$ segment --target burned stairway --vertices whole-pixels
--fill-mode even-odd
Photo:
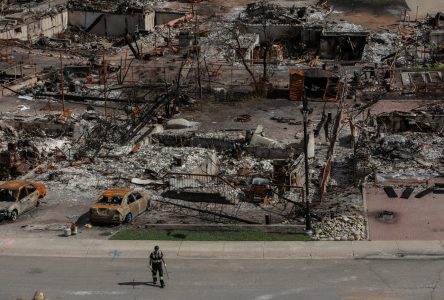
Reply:
[[[148,135],[152,132],[149,129],[143,132],[142,131],[145,127],[147,125],[151,123],[161,109],[164,108],[167,116],[168,117],[170,113],[170,109],[171,104],[175,102],[176,98],[171,96],[167,94],[163,94],[156,97],[153,103],[150,103],[144,106],[143,110],[141,112],[139,117],[136,122],[129,126],[121,138],[121,143],[124,144],[128,143],[133,140],[135,140],[135,143],[139,142]]]

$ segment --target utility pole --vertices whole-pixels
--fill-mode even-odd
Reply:
[[[194,44],[196,56],[197,64],[197,77],[199,89],[199,99],[202,99],[202,94],[203,94],[201,81],[200,66],[200,46],[198,41],[198,37],[197,37],[199,29],[198,26],[198,16],[196,12],[195,19],[195,25],[194,40]]]
[[[65,111],[64,94],[64,76],[63,67],[62,52],[60,52],[60,66],[61,86],[61,92],[62,110],[62,115]]]
[[[107,110],[107,74],[106,68],[107,68],[105,60],[105,56],[103,56],[103,82],[104,88],[104,106],[105,120],[107,120],[107,115],[108,117]]]
[[[308,134],[307,130],[308,116],[311,112],[308,106],[308,101],[305,92],[305,88],[304,90],[302,99],[303,101],[303,106],[301,110],[303,117],[304,144],[304,149],[305,171],[305,202],[306,206],[305,223],[306,227],[305,228],[304,235],[310,237],[313,235],[313,231],[311,223],[310,205],[309,196],[309,177],[308,154]]]

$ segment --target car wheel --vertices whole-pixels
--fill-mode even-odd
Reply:
[[[16,221],[18,216],[18,212],[15,210],[13,210],[10,215],[10,219],[13,223],[14,222]]]
[[[125,218],[125,223],[130,223],[132,220],[132,214],[130,213],[128,213]]]

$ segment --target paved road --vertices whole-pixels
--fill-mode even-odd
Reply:
[[[376,299],[380,300],[397,299],[444,299],[444,290],[442,274],[444,267],[444,261],[431,259],[413,260],[351,260],[347,259],[333,260],[230,260],[180,259],[170,260],[169,270],[171,279],[167,281],[167,289],[162,289],[150,285],[150,278],[146,268],[146,261],[141,259],[107,258],[68,258],[34,257],[13,257],[1,256],[0,283],[0,299],[15,299],[20,296],[29,298],[37,288],[46,291],[47,297],[52,300],[89,299],[240,299],[262,300],[277,299]]]

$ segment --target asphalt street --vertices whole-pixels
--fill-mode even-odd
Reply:
[[[29,300],[37,289],[44,291],[49,300],[61,299],[65,300],[76,299],[227,299],[245,299],[258,300],[281,299],[376,299],[380,300],[397,299],[444,299],[443,277],[444,261],[436,259],[398,260],[354,260],[350,259],[328,260],[265,260],[243,259],[238,260],[176,259],[169,261],[168,268],[170,279],[166,279],[167,288],[163,289],[152,285],[146,260],[139,259],[109,258],[65,258],[43,257],[16,257],[0,256],[0,283],[1,281],[0,299],[16,299],[21,296]]]

